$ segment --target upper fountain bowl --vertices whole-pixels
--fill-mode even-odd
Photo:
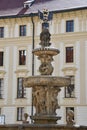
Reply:
[[[40,56],[44,54],[47,55],[45,54],[53,56],[58,54],[59,53],[61,52],[57,49],[53,47],[54,48],[43,47],[45,48],[41,47],[43,48],[37,48],[32,51],[35,55]]]

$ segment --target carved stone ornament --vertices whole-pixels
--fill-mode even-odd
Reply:
[[[42,86],[44,87],[40,86],[35,86],[33,93],[33,103],[36,108],[36,115],[56,115],[55,111],[57,111],[55,110],[59,108],[59,107],[57,99],[58,93],[60,90],[60,88],[59,88],[55,86],[56,87]]]

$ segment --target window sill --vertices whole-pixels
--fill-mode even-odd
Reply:
[[[3,100],[5,98],[0,98],[0,100]]]
[[[17,120],[17,122],[22,122],[24,120]]]
[[[64,97],[64,99],[76,99],[76,97]]]
[[[28,99],[26,97],[18,98],[19,97],[15,98],[20,100],[21,99]]]

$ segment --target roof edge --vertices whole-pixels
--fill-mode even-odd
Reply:
[[[4,16],[0,16],[0,19],[5,19],[12,18],[16,18],[29,17],[38,16],[38,10],[37,13],[24,14],[18,15],[10,15]],[[69,12],[81,10],[86,10],[87,9],[87,5],[86,7],[73,8],[69,9],[59,10],[54,10],[50,12],[56,13],[60,13]]]

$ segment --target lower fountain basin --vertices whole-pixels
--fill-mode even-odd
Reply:
[[[45,116],[31,116],[30,118],[34,120],[34,124],[57,124],[57,120],[60,120],[62,118],[58,116],[47,115],[43,115]]]
[[[24,79],[24,84],[23,82],[24,86],[24,87],[28,87],[41,86],[57,86],[62,87],[70,85],[70,79],[69,78],[54,76],[46,76],[42,75],[44,76],[41,75],[39,76],[32,76],[25,78]]]

